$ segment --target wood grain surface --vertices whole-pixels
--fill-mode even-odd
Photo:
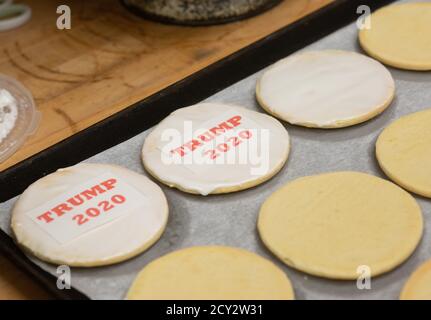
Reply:
[[[0,33],[0,72],[18,79],[31,91],[42,114],[42,119],[39,129],[12,157],[0,164],[1,171],[152,94],[228,55],[324,6],[334,0],[285,0],[278,6],[257,17],[225,25],[206,27],[188,27],[165,25],[144,20],[130,13],[116,0],[68,1],[60,0],[26,1],[33,8],[33,16],[30,22],[16,30]],[[68,4],[72,12],[72,30],[57,30],[56,25],[56,7],[61,4]]]
[[[22,1],[32,6],[33,14],[31,21],[16,30],[0,33],[0,72],[18,79],[31,91],[42,115],[40,127],[12,157],[0,164],[1,171],[148,96],[287,25],[328,4],[334,0],[286,0],[273,9],[257,17],[225,25],[206,27],[188,27],[165,25],[143,20],[130,13],[120,5],[118,0],[66,1],[62,0]],[[50,299],[50,295],[0,255],[0,299]],[[72,30],[58,30],[56,26],[56,7],[61,4],[68,4],[72,11]]]
[[[17,300],[30,299],[49,299],[53,298],[50,294],[32,280],[28,275],[24,273],[20,270],[3,256],[0,253],[0,300],[11,299]]]

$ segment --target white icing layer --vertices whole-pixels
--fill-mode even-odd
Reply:
[[[370,119],[383,111],[393,99],[395,88],[394,80],[388,70],[380,63],[363,55],[352,52],[332,50],[307,52],[293,55],[278,62],[266,71],[258,82],[256,93],[260,104],[269,112],[290,123],[312,127],[341,127],[356,124]]]
[[[279,121],[267,115],[243,108],[229,105],[210,103],[205,103],[179,109],[163,120],[146,138],[142,152],[143,162],[147,170],[159,180],[172,187],[176,187],[184,191],[206,195],[213,193],[220,193],[238,191],[254,186],[270,178],[282,168],[288,156],[290,146],[288,133]],[[213,128],[219,126],[225,128],[214,134]],[[174,141],[172,133],[179,133],[179,141]],[[166,163],[169,157],[176,158],[177,162]],[[215,154],[216,158],[212,162],[210,156]]]
[[[159,238],[165,227],[168,217],[168,207],[166,199],[161,189],[145,176],[117,166],[100,164],[81,164],[60,170],[39,180],[28,187],[15,204],[12,214],[12,229],[18,243],[41,259],[50,262],[75,266],[97,266],[119,262],[134,256],[145,250]]]

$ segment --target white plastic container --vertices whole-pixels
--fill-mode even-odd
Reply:
[[[0,163],[9,157],[23,144],[27,137],[33,134],[36,130],[40,121],[40,114],[37,110],[31,93],[20,83],[14,79],[0,74]]]

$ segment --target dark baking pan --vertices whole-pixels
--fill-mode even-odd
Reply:
[[[4,202],[23,192],[27,186],[42,177],[61,168],[75,164],[124,141],[153,126],[176,109],[196,103],[252,74],[282,58],[312,43],[350,23],[359,17],[356,9],[361,5],[368,5],[373,11],[395,0],[338,0],[292,24],[283,28],[176,83],[106,119],[27,159],[0,173],[0,201]],[[57,297],[63,299],[88,299],[84,294],[74,289],[66,290],[58,290],[56,284],[57,279],[36,265],[18,248],[10,237],[0,230],[0,250],[18,266],[27,272]]]

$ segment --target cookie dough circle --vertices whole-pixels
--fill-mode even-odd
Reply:
[[[59,265],[64,264],[71,266],[88,267],[107,265],[123,261],[139,254],[148,248],[159,239],[165,228],[168,218],[168,206],[167,201],[160,187],[146,177],[142,175],[118,166],[101,164],[81,164],[59,170],[40,179],[28,187],[15,203],[12,212],[11,228],[18,244],[25,250],[42,260]],[[63,243],[59,242],[48,232],[36,223],[36,219],[30,218],[32,210],[45,207],[49,208],[70,198],[65,195],[69,192],[76,194],[75,190],[86,184],[94,182],[94,186],[103,180],[105,176],[113,176],[117,180],[116,187],[93,198],[96,202],[87,201],[72,211],[65,212],[62,216],[58,217],[52,214],[55,219],[48,223],[60,233],[67,233],[76,226],[77,220],[71,218],[75,215],[84,213],[88,207],[93,207],[97,203],[106,200],[116,192],[120,192],[118,179],[134,191],[135,198],[121,204],[115,204],[111,200],[109,206],[97,205],[101,213],[95,218],[86,217],[85,227],[93,223],[93,228]],[[100,217],[109,214],[119,214],[117,218],[100,225],[94,225]],[[126,201],[130,194],[125,192]],[[102,212],[102,207],[110,210]],[[111,208],[114,204],[119,208]],[[140,197],[145,197],[143,203]],[[134,205],[129,207],[131,201]],[[78,199],[86,199],[82,196]]]
[[[289,183],[274,193],[266,200],[261,208],[258,220],[258,230],[261,238],[268,249],[289,266],[310,274],[327,278],[351,280],[358,278],[357,269],[361,266],[369,266],[372,276],[377,276],[394,268],[408,258],[415,249],[422,236],[423,221],[420,207],[412,196],[391,182],[367,174],[356,172],[337,172],[301,178]]]
[[[278,300],[294,300],[294,293],[290,282],[285,273],[270,261],[248,251],[236,248],[219,246],[204,246],[202,247],[193,247],[173,252],[151,262],[138,274],[126,297],[131,300],[214,300],[259,300],[263,299]]]
[[[423,2],[407,3],[387,6],[377,11],[371,15],[371,29],[364,29],[359,32],[359,41],[363,49],[371,56],[388,65],[403,69],[424,71],[431,70],[431,43],[429,35],[431,31],[431,3]]]
[[[431,198],[431,108],[427,110],[411,114],[403,117],[395,121],[384,130],[379,137],[376,144],[376,155],[380,166],[387,176],[400,186],[414,193]]]
[[[431,300],[431,259],[420,266],[410,277],[404,286],[400,296],[400,300]]]
[[[308,51],[290,56],[276,63],[266,71],[258,81],[256,89],[256,96],[259,103],[267,112],[283,120],[295,125],[319,128],[337,128],[349,126],[364,122],[382,113],[390,104],[393,99],[395,91],[394,81],[388,70],[378,62],[363,55],[353,52],[334,50],[326,50],[322,51]]]
[[[143,163],[146,170],[159,181],[169,186],[174,187],[186,192],[204,195],[234,192],[253,187],[268,180],[281,170],[287,160],[290,148],[290,144],[288,132],[278,120],[265,114],[240,107],[229,105],[213,103],[203,103],[177,110],[166,118],[149,134],[145,140],[142,152]],[[213,128],[223,124],[229,128],[222,134],[220,130],[216,136],[209,131]],[[254,133],[248,138],[241,134],[249,131]],[[238,122],[228,122],[235,117],[241,117]],[[181,146],[185,155],[181,159],[179,154]],[[217,156],[216,160],[211,160],[213,150]],[[169,162],[172,156],[178,157],[175,161]],[[197,142],[193,148],[189,143],[193,141]],[[226,153],[220,147],[228,148]]]

